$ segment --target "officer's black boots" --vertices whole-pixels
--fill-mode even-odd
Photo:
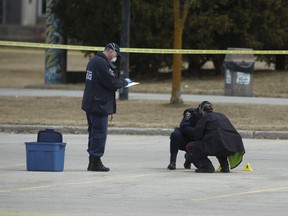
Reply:
[[[197,167],[196,165],[197,169],[194,171],[197,173],[212,173],[216,170],[215,169],[212,163],[208,158],[209,157],[204,157],[206,158],[201,158],[197,160]]]
[[[108,172],[110,169],[107,167],[106,167],[103,165],[101,160],[100,157],[91,156],[89,157],[89,164],[87,170],[90,171],[97,171]],[[90,161],[90,159],[91,160],[91,164]],[[91,159],[90,158],[91,157]]]
[[[220,164],[221,168],[220,172],[227,173],[229,173],[230,172],[229,165],[227,158],[228,157],[220,156],[221,157],[218,156],[217,158]]]
[[[191,169],[191,163],[192,163],[190,155],[187,153],[185,153],[184,158],[185,156],[184,168],[187,169]]]
[[[199,168],[194,171],[197,173],[213,173],[215,170],[214,166],[212,164],[210,165],[205,167]]]
[[[90,154],[89,158],[89,162],[88,166],[87,171],[93,171],[91,170],[92,168],[92,164],[93,166],[92,161],[92,157]]]
[[[167,168],[167,169],[171,170],[175,170],[176,168],[176,164],[177,154],[171,154],[170,159],[170,163]]]
[[[175,170],[176,168],[176,164],[177,154],[171,154],[170,159],[170,163],[167,168],[167,169],[171,170]],[[191,160],[190,155],[186,153],[185,155],[185,159],[184,168],[187,169],[191,169]]]

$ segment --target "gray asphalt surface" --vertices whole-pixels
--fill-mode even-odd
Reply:
[[[171,215],[210,215],[233,216],[251,215],[256,216],[287,215],[288,205],[288,179],[287,164],[288,140],[244,139],[244,143],[246,150],[242,164],[230,173],[221,173],[199,174],[194,172],[194,168],[187,170],[183,169],[184,153],[180,152],[178,157],[177,170],[171,171],[166,169],[169,159],[169,136],[108,135],[106,152],[102,162],[112,170],[108,173],[86,172],[88,157],[86,150],[87,142],[87,135],[78,135],[64,134],[63,138],[66,143],[64,172],[48,172],[26,171],[26,155],[24,142],[36,141],[36,134],[16,134],[0,133],[0,215],[18,216],[39,215],[51,216],[60,215],[91,215],[98,216],[123,215],[127,216],[150,215],[164,216]],[[247,163],[252,167],[253,171],[243,171]],[[217,170],[218,164],[214,157],[210,157]]]

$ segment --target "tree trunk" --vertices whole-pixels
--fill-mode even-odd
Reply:
[[[174,11],[173,9],[174,17],[174,49],[181,49],[182,47],[182,36],[184,25],[188,12],[189,9],[192,3],[192,1],[186,1],[184,4],[182,13],[180,15],[180,1],[178,0],[174,0]],[[172,90],[170,102],[172,104],[183,104],[183,101],[181,97],[181,85],[182,55],[180,54],[174,54],[173,57],[172,86]]]
[[[172,104],[183,104],[183,101],[181,97],[181,80],[182,72],[181,74],[182,64],[182,55],[180,54],[174,54],[173,57],[173,63],[172,82],[172,92],[170,102]],[[174,48],[177,49],[181,49],[182,41],[182,30],[181,25],[177,25],[179,26],[173,26],[175,27],[174,34]]]

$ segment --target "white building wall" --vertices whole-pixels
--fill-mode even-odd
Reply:
[[[23,26],[27,26],[36,25],[37,19],[37,0],[22,0],[21,12],[22,16],[21,23]]]

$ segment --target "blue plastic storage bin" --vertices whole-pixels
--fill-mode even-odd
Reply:
[[[43,142],[25,142],[26,148],[26,160],[27,170],[30,171],[63,171],[64,167],[65,149],[66,143]]]

